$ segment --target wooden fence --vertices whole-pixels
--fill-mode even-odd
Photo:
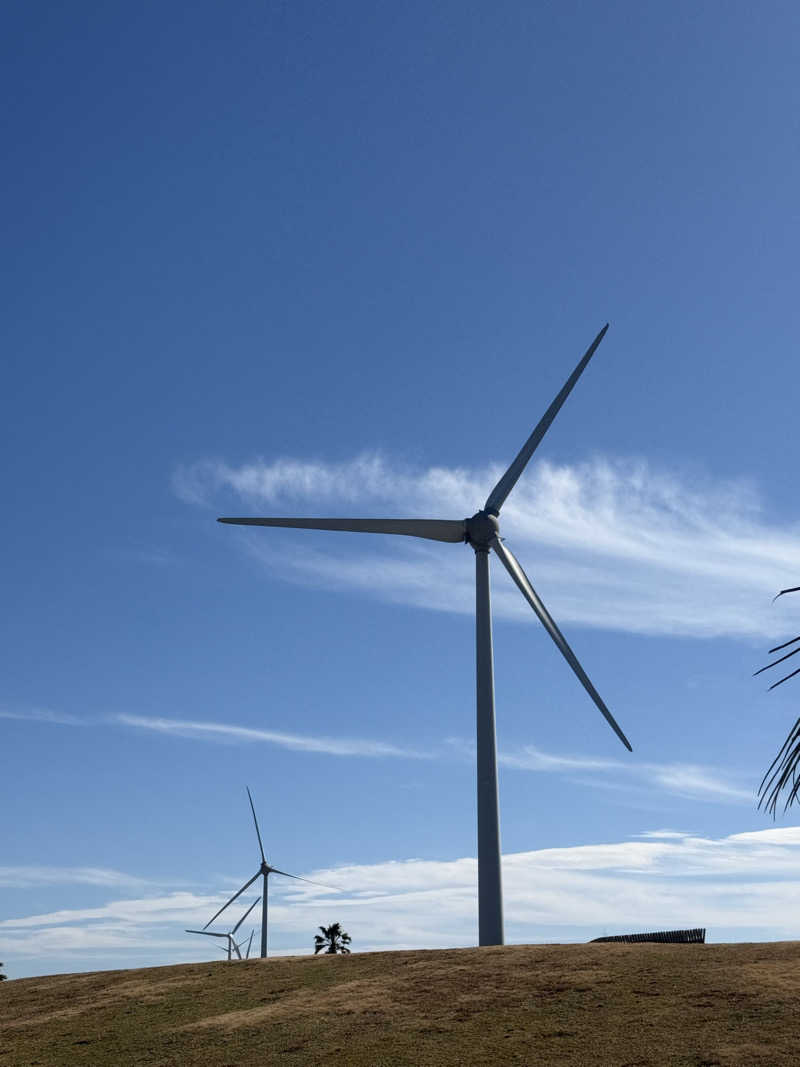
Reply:
[[[607,936],[596,938],[590,943],[613,942],[635,943],[646,942],[675,943],[705,943],[706,928],[695,928],[693,929]]]

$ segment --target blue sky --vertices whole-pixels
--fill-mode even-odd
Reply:
[[[356,949],[471,944],[476,940],[472,552],[459,545],[218,526],[216,514],[387,514],[461,518],[477,509],[601,325],[610,332],[504,509],[504,533],[635,748],[625,753],[498,565],[493,566],[498,741],[508,940],[575,940],[654,925],[707,925],[710,940],[795,938],[800,846],[797,810],[773,822],[754,809],[757,783],[797,714],[798,689],[749,678],[771,645],[798,633],[800,603],[770,597],[800,579],[800,513],[796,500],[798,87],[796,5],[699,4],[203,4],[7,4],[3,17],[6,278],[4,468],[0,856],[0,956],[11,976],[205,958],[209,951],[184,934],[257,868],[244,784],[252,786],[272,863],[341,888],[335,895],[275,880],[271,951],[309,952],[316,924],[343,921]]]

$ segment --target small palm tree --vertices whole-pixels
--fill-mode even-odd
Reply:
[[[759,808],[771,813],[775,819],[778,800],[782,792],[788,790],[784,806],[784,812],[797,800],[800,793],[800,718],[798,718],[788,735],[777,755],[766,772],[759,788]],[[754,673],[758,674],[788,659],[800,651],[799,647],[775,660]],[[770,655],[800,642],[800,636],[769,650]],[[769,689],[773,689],[800,673],[799,667],[772,685]],[[779,592],[775,599],[785,594],[800,591],[800,587],[794,587]]]
[[[315,935],[315,955],[324,950],[326,954],[350,954],[350,950],[347,946],[351,943],[350,935],[343,931],[339,923],[334,923],[327,927],[319,926],[321,934]]]

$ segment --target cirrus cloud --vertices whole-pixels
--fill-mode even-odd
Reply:
[[[744,483],[715,483],[695,475],[658,471],[643,461],[596,459],[579,464],[561,465],[543,461],[530,465],[503,509],[503,530],[559,621],[644,634],[696,636],[772,637],[793,625],[791,605],[772,608],[769,595],[800,575],[800,524],[770,521],[751,486]],[[297,511],[308,514],[354,513],[460,518],[473,513],[501,472],[499,465],[478,469],[433,467],[414,471],[377,454],[365,454],[338,464],[287,458],[233,465],[220,461],[203,461],[178,469],[173,482],[179,496],[195,504]],[[363,535],[358,538],[300,532],[241,530],[238,541],[278,579],[361,591],[368,595],[436,610],[468,613],[474,609],[471,569],[457,551],[400,538]],[[494,608],[502,616],[532,621],[531,612],[510,584],[500,581]],[[267,538],[293,537],[285,568],[277,572]]]

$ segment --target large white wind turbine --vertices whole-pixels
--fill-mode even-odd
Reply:
[[[193,930],[187,929],[185,932],[226,939],[226,945],[221,947],[223,951],[227,951],[227,958],[230,962],[232,958],[232,953],[235,952],[238,959],[242,960],[240,949],[240,945],[236,943],[235,938],[236,932],[261,898],[257,896],[253,902],[231,931],[225,933],[213,932],[206,929],[200,930]]]
[[[502,896],[495,727],[492,639],[489,576],[489,550],[495,552],[591,698],[627,749],[632,750],[629,742],[599,695],[513,554],[500,537],[498,518],[502,506],[608,329],[607,323],[594,340],[508,469],[491,492],[483,508],[470,518],[462,520],[337,518],[219,518],[219,522],[232,524],[404,535],[452,543],[466,542],[475,550],[476,562],[477,752],[479,945],[503,944]]]
[[[333,888],[280,870],[269,865],[265,857],[262,840],[250,790],[246,787],[257,835],[261,857],[261,863],[259,869],[254,876],[245,883],[214,915],[200,932],[207,932],[207,928],[213,923],[218,916],[260,877],[263,877],[261,939],[261,958],[266,958],[267,954],[268,885],[268,878],[270,874],[276,874],[302,881],[326,889]]]

